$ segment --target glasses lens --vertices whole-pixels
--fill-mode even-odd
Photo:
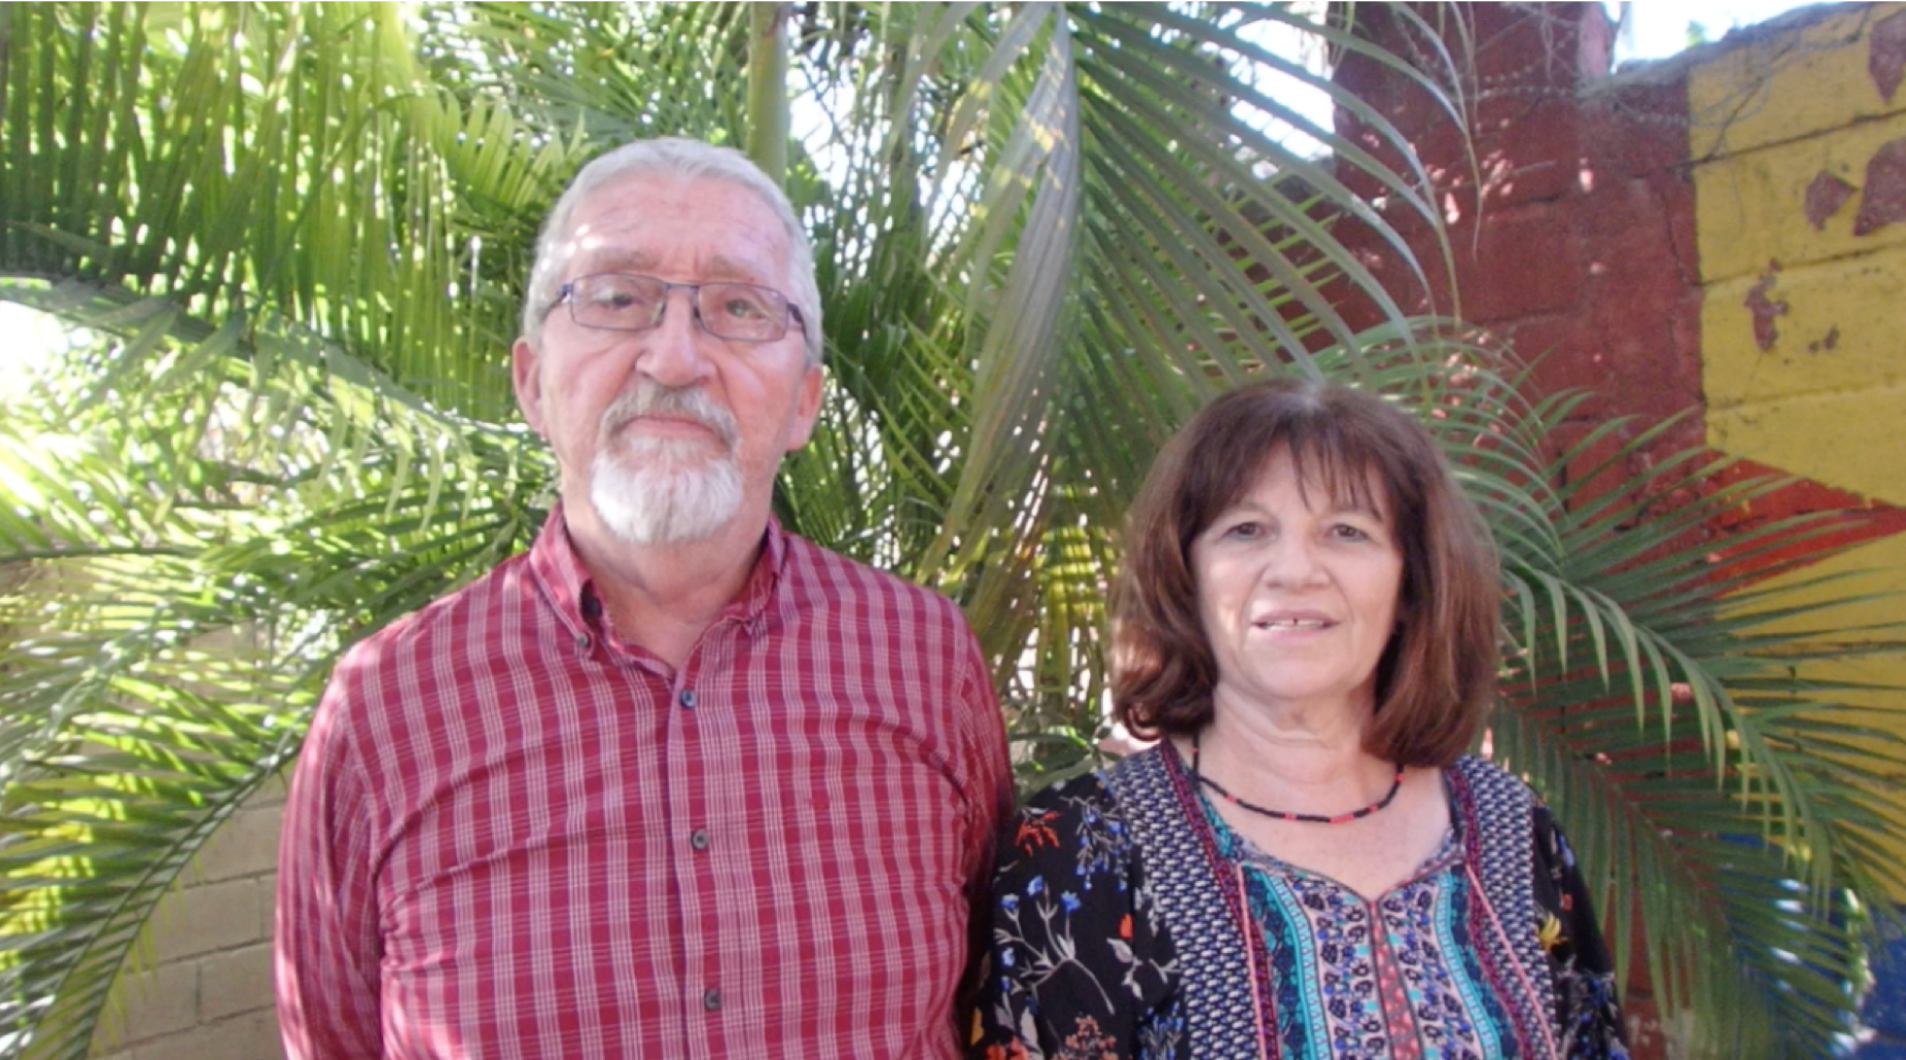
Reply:
[[[773,341],[785,335],[788,321],[788,307],[785,297],[773,290],[750,285],[717,283],[701,285],[699,292],[699,309],[703,324],[711,334],[724,338],[747,341]]]
[[[659,279],[625,274],[601,274],[579,278],[571,284],[570,306],[575,321],[583,326],[619,330],[645,330],[656,325],[665,306],[667,288]]]

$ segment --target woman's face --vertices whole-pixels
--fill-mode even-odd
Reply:
[[[1301,490],[1289,451],[1274,452],[1256,483],[1192,542],[1191,558],[1204,630],[1218,667],[1216,703],[1275,710],[1353,710],[1367,713],[1375,707],[1376,666],[1396,626],[1403,558],[1392,531],[1392,513],[1360,505],[1351,497],[1333,498],[1320,481],[1308,481]],[[1366,492],[1372,505],[1382,501],[1374,481]]]

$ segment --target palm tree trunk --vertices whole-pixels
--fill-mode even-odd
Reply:
[[[792,5],[780,2],[755,2],[750,4],[748,123],[746,153],[778,185],[785,185],[789,120],[787,87],[788,65],[788,40],[787,25]]]

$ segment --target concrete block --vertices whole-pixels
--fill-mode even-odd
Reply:
[[[1865,392],[1849,391],[1835,394],[1778,398],[1721,409],[1710,406],[1707,426],[1710,445],[1875,501],[1906,506],[1906,485],[1898,474],[1906,451],[1906,438],[1892,427],[1906,420],[1906,385],[1876,385]]]
[[[1583,103],[1581,117],[1583,154],[1601,174],[1632,176],[1671,170],[1682,165],[1687,159],[1686,81],[1684,76],[1639,80],[1618,78],[1581,85]]]
[[[1565,199],[1580,188],[1582,162],[1581,131],[1582,109],[1573,98],[1557,97],[1518,100],[1518,112],[1499,130],[1479,139],[1477,147],[1484,176],[1485,204],[1491,210],[1528,203]]]
[[[1714,409],[1796,395],[1824,395],[1906,384],[1906,341],[1894,316],[1906,301],[1906,246],[1819,265],[1759,273],[1751,279],[1711,285],[1702,298],[1702,352],[1708,400]],[[1754,295],[1772,327],[1771,335],[1755,329]]]
[[[262,1013],[246,1015],[140,1044],[134,1051],[132,1060],[284,1060],[283,1046],[274,1016]]]
[[[199,878],[211,882],[275,873],[282,806],[257,808],[247,805],[214,833],[199,858]]]
[[[270,891],[253,878],[189,886],[165,899],[154,918],[154,951],[160,963],[241,947],[269,939],[269,933],[260,927],[268,924]]]
[[[1814,17],[1797,13],[1785,26],[1753,31],[1742,46],[1725,47],[1713,58],[1696,66],[1688,75],[1691,156],[1700,158],[1784,142],[1805,131],[1841,127],[1906,110],[1906,93],[1896,93],[1889,103],[1877,89],[1868,70],[1869,27],[1900,7],[1895,4],[1834,5]]]
[[[1830,261],[1875,250],[1906,246],[1906,224],[1894,223],[1863,234],[1855,234],[1862,194],[1858,191],[1816,228],[1806,205],[1807,190],[1824,173],[1861,190],[1868,181],[1869,163],[1885,145],[1906,136],[1906,113],[1874,122],[1818,131],[1778,146],[1695,165],[1696,221],[1701,237],[1701,272],[1706,283],[1757,275],[1771,258],[1789,268]]]
[[[281,807],[286,799],[292,766],[287,766],[283,771],[264,782],[258,791],[247,804],[247,808]]]
[[[125,975],[120,988],[121,1008],[104,1014],[95,1033],[93,1051],[130,1047],[149,1039],[187,1029],[197,1024],[198,970],[194,961],[178,961],[159,965],[141,972]]]
[[[273,954],[271,945],[267,942],[239,949],[208,955],[199,961],[198,1015],[201,1021],[209,1023],[246,1013],[270,1010],[274,1004],[273,981]]]
[[[1564,312],[1578,305],[1587,274],[1579,238],[1566,211],[1544,204],[1518,210],[1513,217],[1485,216],[1474,251],[1473,268],[1462,280],[1465,313],[1475,322],[1486,323]],[[1459,268],[1468,255],[1467,232],[1452,233],[1452,240],[1458,247]]]

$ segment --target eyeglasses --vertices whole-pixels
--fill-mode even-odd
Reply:
[[[755,343],[781,340],[788,332],[790,320],[801,321],[799,310],[790,305],[786,296],[772,289],[741,283],[676,284],[640,274],[605,273],[579,277],[558,288],[558,302],[567,302],[572,320],[580,326],[604,330],[638,332],[657,328],[664,319],[670,290],[688,290],[695,318],[705,332],[722,339]]]

